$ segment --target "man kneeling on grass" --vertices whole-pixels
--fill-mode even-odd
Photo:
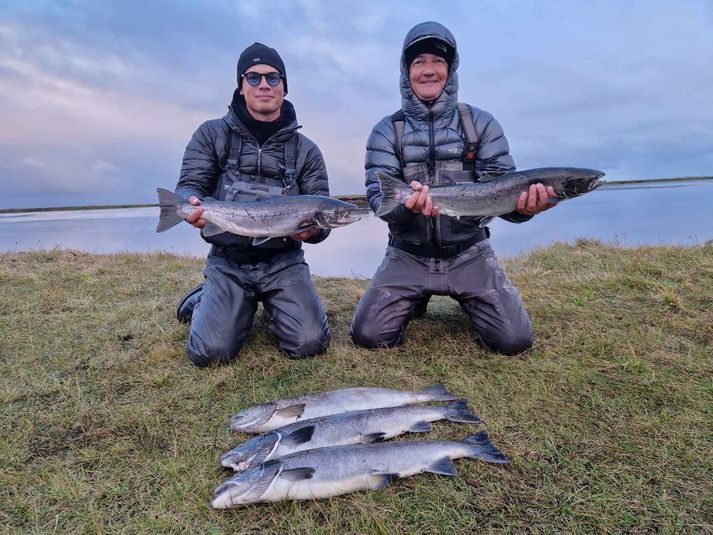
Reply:
[[[288,93],[284,62],[275,50],[259,43],[255,43],[243,51],[238,61],[238,85],[228,112],[224,117],[203,123],[194,134],[186,149],[176,191],[195,206],[208,196],[223,201],[252,201],[287,194],[329,195],[327,171],[320,151],[312,141],[297,132],[298,126],[294,107],[283,97]],[[301,247],[301,242],[318,243],[327,237],[329,230],[312,228],[286,238],[272,239],[256,246],[248,237],[225,233],[203,238],[212,244],[204,273],[205,281],[202,286],[191,291],[178,307],[178,318],[191,323],[187,352],[195,365],[206,366],[214,362],[225,363],[236,357],[251,328],[259,301],[263,303],[269,318],[269,329],[277,337],[281,351],[291,359],[321,354],[328,346],[330,335],[326,314],[312,281]],[[208,223],[201,217],[203,210],[199,208],[185,220],[199,229]]]
[[[390,347],[402,344],[406,326],[410,319],[423,313],[431,295],[448,295],[456,299],[471,321],[476,340],[490,350],[504,354],[515,354],[530,349],[533,339],[532,326],[519,294],[507,277],[489,243],[489,232],[482,217],[455,218],[441,214],[428,192],[430,186],[446,186],[464,182],[475,182],[487,176],[491,179],[515,169],[508,143],[498,122],[488,112],[458,102],[458,54],[455,38],[449,30],[437,22],[424,22],[411,29],[405,38],[401,56],[401,110],[381,120],[374,128],[367,143],[366,166],[366,194],[373,212],[378,213],[383,199],[379,177],[385,176],[408,184],[413,191],[403,206],[381,217],[389,224],[389,244],[385,257],[357,306],[351,325],[351,335],[356,344],[369,348]],[[515,212],[501,216],[507,221],[519,223],[550,207],[549,198],[556,194],[539,182],[520,194]]]

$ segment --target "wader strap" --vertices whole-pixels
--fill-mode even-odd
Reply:
[[[487,227],[478,229],[475,235],[470,238],[457,242],[441,246],[423,246],[401,240],[389,234],[389,245],[393,247],[404,251],[411,254],[429,258],[451,258],[463,252],[477,243],[486,239],[489,237],[489,231]]]
[[[284,144],[285,170],[285,177],[283,181],[285,186],[282,195],[288,195],[292,194],[292,190],[296,184],[296,158],[298,139],[297,134],[293,134]]]
[[[458,103],[458,109],[460,117],[460,121],[466,135],[467,141],[466,149],[463,154],[462,159],[464,169],[471,171],[474,169],[474,163],[476,158],[478,146],[478,141],[471,113],[467,104],[463,103]]]
[[[396,152],[400,162],[402,170],[405,167],[403,157],[403,137],[405,124],[405,120],[403,110],[399,110],[392,114],[391,117],[395,132],[395,144]]]
[[[229,140],[229,155],[225,165],[227,171],[228,169],[231,173],[238,170],[242,144],[242,138],[231,128],[231,134]]]
[[[239,163],[242,145],[242,139],[231,127],[230,132],[228,157],[225,166],[225,172],[229,180],[232,181],[232,187],[227,187],[223,200],[228,201],[233,201],[238,192],[236,187],[239,182],[240,175],[239,168]]]
[[[474,169],[474,163],[477,155],[478,143],[478,139],[470,110],[467,104],[463,103],[458,103],[458,109],[461,123],[466,135],[466,148],[462,155],[463,169],[472,172]],[[395,149],[403,170],[405,167],[403,156],[403,137],[405,125],[403,110],[399,110],[391,115],[391,119],[394,127],[395,135]]]

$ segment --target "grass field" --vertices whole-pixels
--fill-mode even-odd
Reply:
[[[510,359],[490,354],[473,344],[467,320],[453,300],[435,297],[425,318],[410,323],[404,348],[376,352],[355,348],[347,334],[351,315],[367,281],[327,278],[315,280],[331,320],[332,344],[325,356],[292,362],[279,354],[261,313],[240,358],[229,366],[199,369],[190,364],[184,349],[188,328],[173,319],[177,298],[201,277],[201,260],[169,255],[90,255],[68,251],[0,254],[0,478],[0,533],[469,533],[477,530],[514,532],[713,533],[713,246],[617,248],[583,240],[573,246],[557,245],[505,262],[509,275],[520,289],[536,330],[536,345],[530,352]],[[362,492],[320,501],[263,504],[224,511],[213,511],[207,506],[214,487],[231,475],[216,462],[220,454],[247,437],[228,430],[229,416],[247,405],[304,393],[353,386],[377,386],[419,389],[439,381],[468,400],[499,448],[514,459],[510,465],[497,466],[466,459],[455,461],[460,474],[455,478],[425,474],[397,481],[380,492]],[[478,429],[469,425],[437,422],[435,432],[406,438],[462,438]]]

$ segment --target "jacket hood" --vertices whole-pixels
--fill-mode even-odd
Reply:
[[[438,22],[428,21],[414,26],[407,34],[403,42],[400,64],[401,69],[400,86],[402,98],[402,109],[407,113],[421,117],[427,116],[429,112],[427,105],[416,96],[411,87],[409,79],[408,66],[405,59],[405,50],[410,46],[419,41],[430,38],[440,39],[453,48],[454,52],[453,59],[449,66],[448,79],[443,91],[436,100],[432,102],[431,110],[435,117],[448,112],[457,106],[458,98],[458,83],[457,70],[459,62],[459,57],[455,38],[447,28]]]

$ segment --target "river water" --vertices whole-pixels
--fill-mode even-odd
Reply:
[[[578,238],[589,238],[622,245],[655,244],[701,244],[713,238],[713,181],[674,182],[672,187],[638,187],[630,189],[599,189],[589,194],[563,203],[523,224],[513,224],[498,219],[491,223],[491,244],[500,257],[513,256],[556,241],[573,242]],[[97,253],[161,251],[202,257],[207,254],[209,247],[200,237],[197,230],[184,223],[160,234],[155,232],[159,209],[151,208],[133,208],[0,214],[0,251],[13,251],[59,247]],[[387,224],[371,216],[349,226],[333,230],[329,238],[318,245],[304,244],[305,254],[313,274],[327,276],[371,277],[381,261],[387,240]]]

